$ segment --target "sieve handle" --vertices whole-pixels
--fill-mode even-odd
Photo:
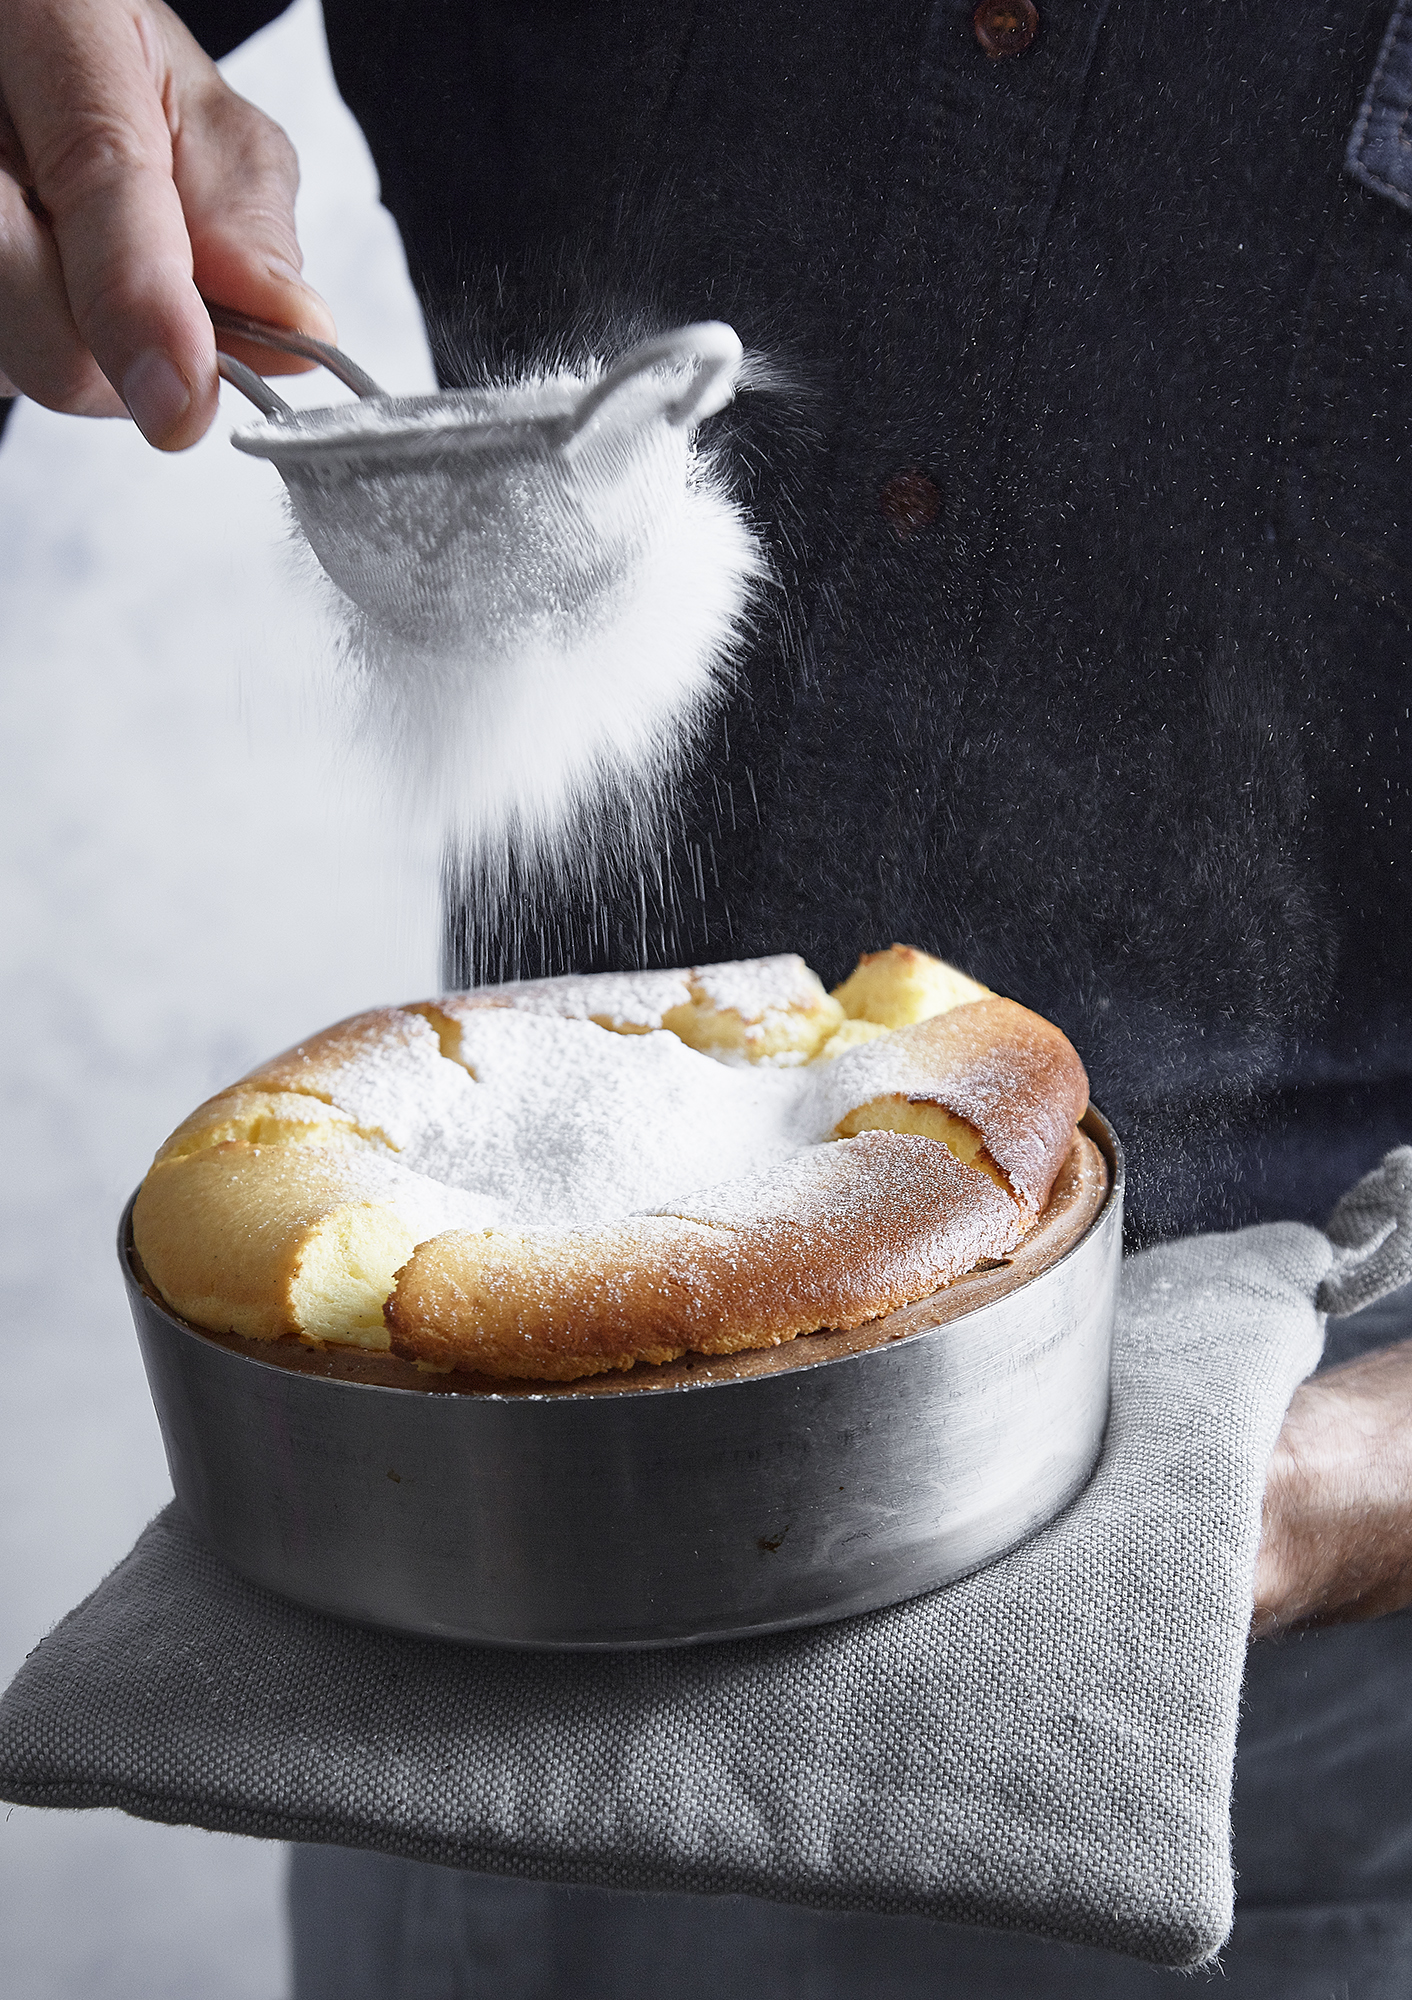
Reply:
[[[271,421],[285,421],[294,415],[293,408],[273,391],[263,379],[245,364],[218,348],[217,353],[217,366],[220,377],[236,388]]]
[[[588,427],[622,388],[642,375],[662,367],[692,368],[692,378],[684,389],[664,401],[661,413],[671,425],[684,429],[721,409],[732,399],[736,377],[743,357],[742,343],[733,328],[723,322],[696,323],[644,341],[622,358],[583,398],[571,420],[562,448],[571,452]]]
[[[338,348],[294,329],[277,327],[202,298],[216,332],[235,333],[256,345],[317,362],[362,398],[381,397],[386,394],[370,376]],[[245,379],[223,372],[223,377],[259,403]],[[284,412],[289,414],[288,405],[282,405]]]

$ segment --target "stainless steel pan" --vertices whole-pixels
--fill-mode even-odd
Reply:
[[[1028,1536],[1078,1494],[1096,1463],[1107,1413],[1110,1348],[1121,1253],[1122,1155],[1111,1127],[1090,1109],[1088,1200],[1055,1262],[1023,1247],[1009,1269],[980,1272],[855,1334],[821,1335],[762,1353],[575,1384],[452,1390],[396,1386],[396,1370],[296,1350],[290,1367],[186,1326],[146,1289],[123,1216],[120,1258],[177,1496],[203,1537],[239,1571],[300,1603],[370,1624],[471,1643],[547,1648],[631,1648],[732,1637],[827,1621],[898,1601],[959,1578]]]

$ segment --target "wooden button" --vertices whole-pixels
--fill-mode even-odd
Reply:
[[[894,474],[882,486],[879,496],[880,511],[898,537],[905,540],[921,529],[930,526],[936,519],[941,509],[941,492],[936,483],[918,468],[911,468]]]
[[[1028,50],[1036,37],[1039,26],[1039,12],[1033,0],[981,0],[972,17],[973,32],[978,43],[987,56],[995,59],[1017,56]]]

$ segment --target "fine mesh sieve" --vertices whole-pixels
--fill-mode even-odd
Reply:
[[[698,323],[643,341],[598,375],[557,372],[488,387],[414,396],[387,395],[355,364],[326,344],[211,307],[216,328],[321,362],[359,394],[357,403],[296,412],[242,363],[222,354],[220,371],[261,409],[264,422],[233,435],[237,449],[269,460],[283,477],[303,534],[329,577],[366,618],[393,636],[423,647],[464,647],[468,637],[511,648],[538,641],[564,645],[607,618],[645,560],[677,529],[687,502],[692,430],[731,399],[743,353],[736,333],[720,322]]]

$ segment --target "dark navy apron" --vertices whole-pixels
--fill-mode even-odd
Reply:
[[[773,381],[718,420],[778,574],[735,694],[707,739],[648,870],[523,906],[498,924],[452,893],[447,964],[455,981],[800,949],[827,979],[893,938],[936,950],[1065,1027],[1130,1150],[1133,1241],[1284,1217],[1315,1220],[1390,1145],[1412,1138],[1412,925],[1407,922],[1412,534],[1412,15],[1386,0],[1039,0],[1037,31],[997,57],[961,0],[326,0],[337,81],[368,135],[449,382],[539,355],[551,341],[602,353],[647,327],[720,316],[774,363]],[[701,1993],[734,1983],[777,1994],[1141,1993],[1168,1980],[1098,1956],[892,1919],[826,1919],[764,1906],[553,1891],[310,1851],[295,1860],[301,1997],[402,1989],[318,1981],[317,1950],[362,1934],[369,1967],[426,1947],[428,1993]],[[1406,1618],[1255,1650],[1240,1749],[1235,1838],[1241,1908],[1226,1991],[1296,1997],[1412,1991],[1412,1775]],[[214,46],[274,9],[194,0],[184,11]],[[1337,1339],[1393,1338],[1408,1322],[1384,1306]]]

